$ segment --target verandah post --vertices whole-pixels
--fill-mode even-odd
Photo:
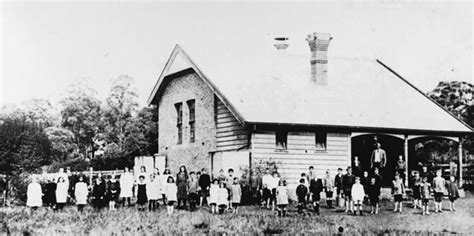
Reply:
[[[462,161],[463,155],[462,137],[459,137],[458,146],[458,152],[459,166],[458,171],[459,169],[459,187],[462,187],[463,183],[463,165]]]
[[[404,147],[405,163],[405,183],[404,183],[407,188],[408,186],[408,179],[409,175],[408,164],[408,135],[405,135],[404,138]]]

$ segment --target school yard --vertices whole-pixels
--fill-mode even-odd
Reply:
[[[372,215],[356,216],[344,214],[341,210],[328,210],[323,205],[321,216],[312,215],[303,216],[297,215],[294,208],[290,207],[289,217],[280,218],[268,211],[255,207],[241,207],[239,214],[212,215],[202,209],[196,212],[182,211],[177,211],[171,216],[166,215],[166,211],[162,205],[159,212],[138,212],[136,208],[128,208],[111,211],[105,210],[99,213],[93,212],[89,206],[82,214],[78,214],[75,207],[68,207],[63,212],[55,213],[48,209],[44,208],[39,209],[30,216],[28,208],[19,206],[15,207],[0,208],[0,235],[14,234],[55,235],[89,234],[94,235],[115,235],[182,234],[293,234],[298,233],[331,235],[338,234],[340,226],[343,230],[343,234],[388,235],[404,235],[421,234],[425,235],[464,234],[472,234],[474,230],[474,197],[473,193],[466,193],[467,197],[457,201],[457,211],[451,212],[446,210],[442,213],[433,213],[428,216],[421,216],[420,211],[405,207],[403,213],[391,213],[393,207],[392,203],[384,201],[379,215]]]

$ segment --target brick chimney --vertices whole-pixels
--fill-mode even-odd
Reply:
[[[310,48],[311,54],[310,65],[311,63],[311,80],[315,82],[316,84],[321,85],[327,85],[327,65],[328,61],[327,56],[327,52],[329,44],[332,38],[330,34],[324,33],[314,33],[307,36],[307,40]]]

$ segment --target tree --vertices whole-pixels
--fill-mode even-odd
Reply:
[[[75,137],[73,132],[65,128],[54,126],[47,128],[44,130],[52,146],[51,155],[52,153],[52,158],[56,161],[65,161],[69,159],[74,158],[77,153],[77,145],[75,142]]]
[[[53,125],[54,121],[54,117],[52,113],[53,109],[53,108],[50,101],[45,99],[32,99],[23,103],[23,108],[27,117],[29,118],[31,122],[35,122],[36,123],[43,128],[49,127],[49,126]]]
[[[100,124],[101,116],[101,102],[96,96],[97,92],[93,89],[83,83],[77,83],[72,85],[68,92],[68,95],[59,103],[62,105],[61,116],[61,126],[71,131],[74,135],[74,140],[81,156],[85,157],[89,151],[93,157],[95,149],[95,142],[96,136],[101,130]]]
[[[50,157],[51,151],[51,145],[41,126],[36,122],[31,121],[27,114],[21,110],[17,110],[7,114],[3,113],[0,117],[0,173],[7,175],[7,183],[12,183],[13,191],[14,196],[24,196],[25,192],[25,187],[24,182],[21,178],[22,174],[34,172],[43,166],[48,165],[52,162]]]
[[[459,81],[453,81],[449,82],[441,81],[435,89],[427,93],[428,96],[459,118],[472,127],[474,127],[474,86],[470,83]],[[426,148],[419,149],[421,153],[425,152],[439,160],[445,160],[449,157],[453,157],[452,160],[456,160],[457,156],[457,149],[453,148],[452,142],[444,140],[442,141],[435,141],[438,143],[433,145],[432,140],[421,146]],[[474,154],[474,136],[470,135],[464,138],[463,146],[467,153],[465,154]],[[425,155],[424,153],[419,155]]]
[[[119,151],[123,153],[124,144],[126,137],[126,129],[130,124],[134,115],[136,114],[138,107],[138,101],[137,103],[138,96],[135,88],[134,87],[134,81],[132,77],[123,74],[113,81],[112,86],[106,101],[106,107],[104,112],[105,130],[109,140],[108,142],[117,144]]]

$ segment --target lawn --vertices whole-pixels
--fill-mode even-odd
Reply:
[[[86,208],[82,214],[78,214],[75,207],[68,207],[62,212],[54,212],[43,207],[30,215],[28,207],[16,207],[0,208],[0,235],[9,232],[15,235],[27,233],[47,235],[82,234],[102,235],[161,234],[274,234],[282,233],[287,234],[299,233],[332,235],[338,233],[338,229],[342,227],[345,234],[386,234],[390,235],[427,234],[448,234],[453,233],[470,234],[474,232],[474,197],[471,193],[467,198],[460,199],[457,206],[458,210],[454,212],[433,213],[428,216],[421,216],[420,211],[405,207],[403,214],[390,212],[394,208],[390,202],[382,202],[383,207],[378,216],[367,214],[363,216],[356,216],[344,214],[341,210],[328,210],[323,205],[321,216],[313,215],[299,216],[291,206],[289,216],[281,218],[269,211],[256,207],[241,207],[240,212],[236,214],[212,215],[203,209],[195,212],[177,211],[174,215],[168,216],[163,206],[156,212],[139,212],[134,208],[126,208],[113,211],[105,210],[99,213],[95,212],[90,208]]]

